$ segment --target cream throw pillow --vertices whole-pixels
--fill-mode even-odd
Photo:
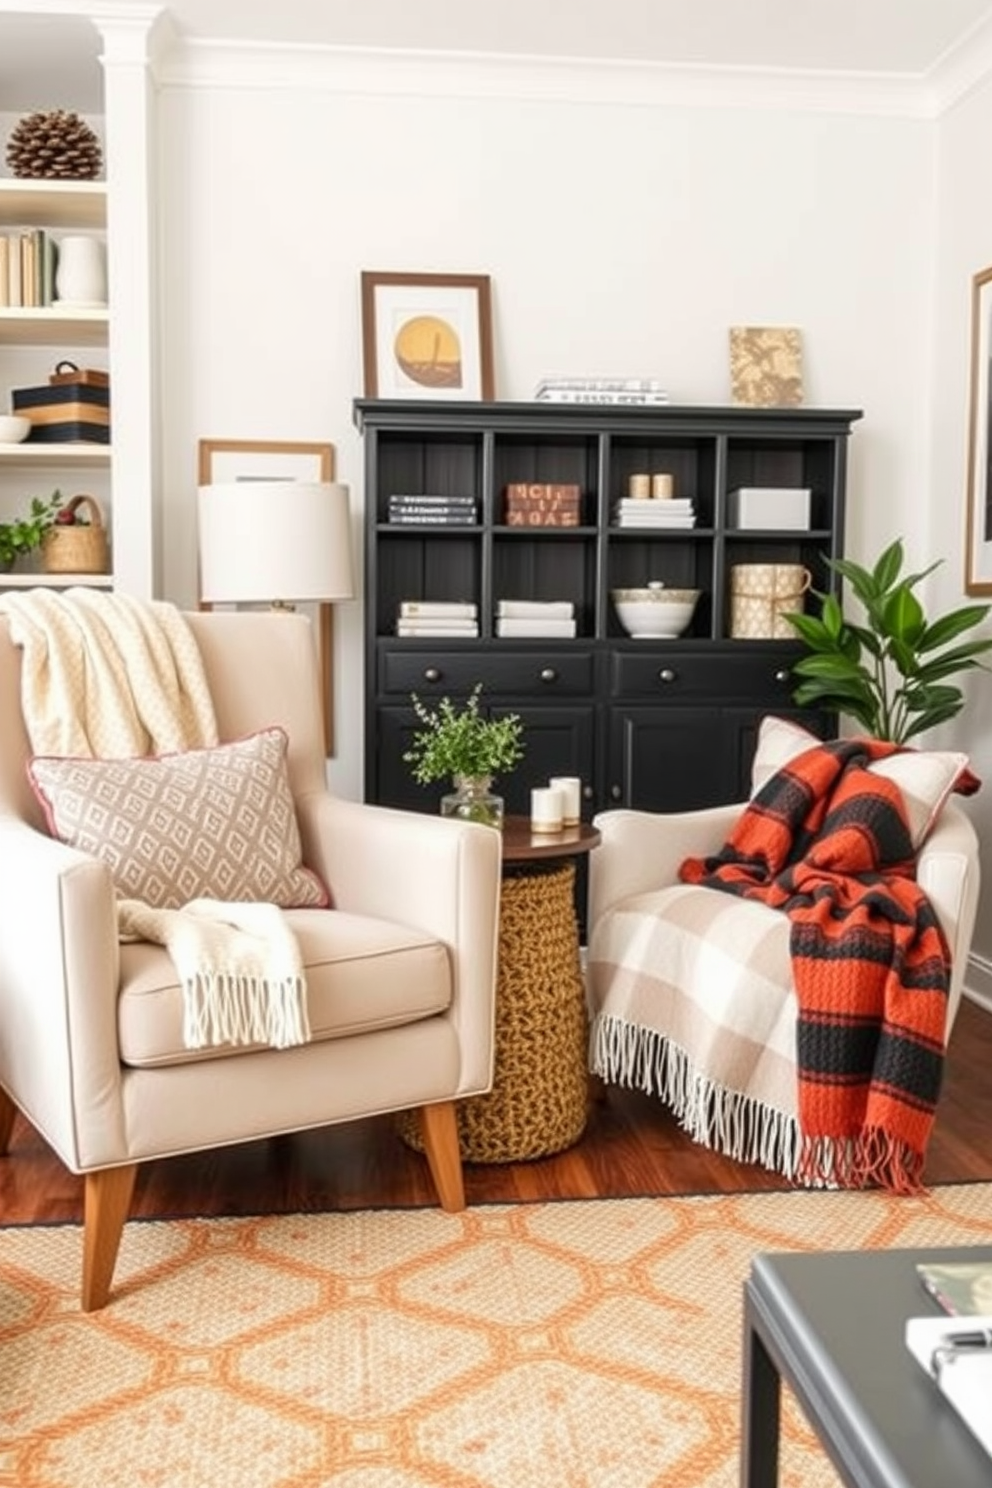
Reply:
[[[35,757],[28,766],[30,779],[46,815],[51,835],[106,862],[121,897],[140,900],[155,908],[175,909],[196,898],[273,903],[281,908],[328,906],[329,893],[316,874],[302,866],[300,838],[286,765],[287,736],[281,728],[272,728],[227,745],[154,757],[111,759]]]
[[[956,783],[968,765],[968,755],[951,751],[921,751],[910,748],[905,751],[874,762],[868,767],[870,772],[889,779],[896,784],[902,794],[914,848],[919,849],[938,817]],[[762,719],[752,770],[752,797],[760,790],[770,777],[786,764],[823,741],[799,725],[779,717],[769,716]]]

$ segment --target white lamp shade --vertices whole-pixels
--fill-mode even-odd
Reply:
[[[354,595],[348,489],[344,484],[295,481],[246,480],[198,487],[198,524],[201,600],[208,603],[290,603],[347,599]]]

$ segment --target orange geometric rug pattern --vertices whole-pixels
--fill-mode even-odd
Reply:
[[[992,1238],[992,1186],[974,1183],[903,1200],[881,1193],[815,1192],[481,1206],[453,1216],[430,1208],[211,1220],[131,1221],[125,1231],[110,1305],[86,1316],[78,1310],[82,1233],[74,1226],[0,1229],[0,1484],[32,1488],[532,1488],[732,1488],[738,1481],[742,1285],[756,1251],[883,1248],[986,1243]],[[837,1479],[796,1407],[786,1396],[782,1488],[836,1488]]]

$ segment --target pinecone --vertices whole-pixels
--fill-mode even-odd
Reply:
[[[30,179],[95,179],[101,171],[102,155],[99,139],[89,125],[74,112],[56,110],[47,112],[37,112],[24,116],[13,129],[7,144],[6,162],[15,177]]]

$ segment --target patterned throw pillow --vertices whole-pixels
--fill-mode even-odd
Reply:
[[[329,893],[316,874],[302,866],[300,837],[286,767],[287,736],[281,728],[272,728],[227,745],[155,757],[111,759],[37,757],[29,763],[29,775],[54,837],[108,863],[120,897],[138,899],[155,908],[177,908],[197,897],[271,903],[282,908],[328,906]]]
[[[914,848],[919,849],[937,819],[944,804],[968,766],[968,755],[953,751],[922,751],[909,747],[904,751],[874,762],[867,769],[894,782],[902,794]],[[768,716],[761,721],[756,751],[752,766],[752,798],[774,773],[802,753],[823,741],[796,723],[780,717]]]

